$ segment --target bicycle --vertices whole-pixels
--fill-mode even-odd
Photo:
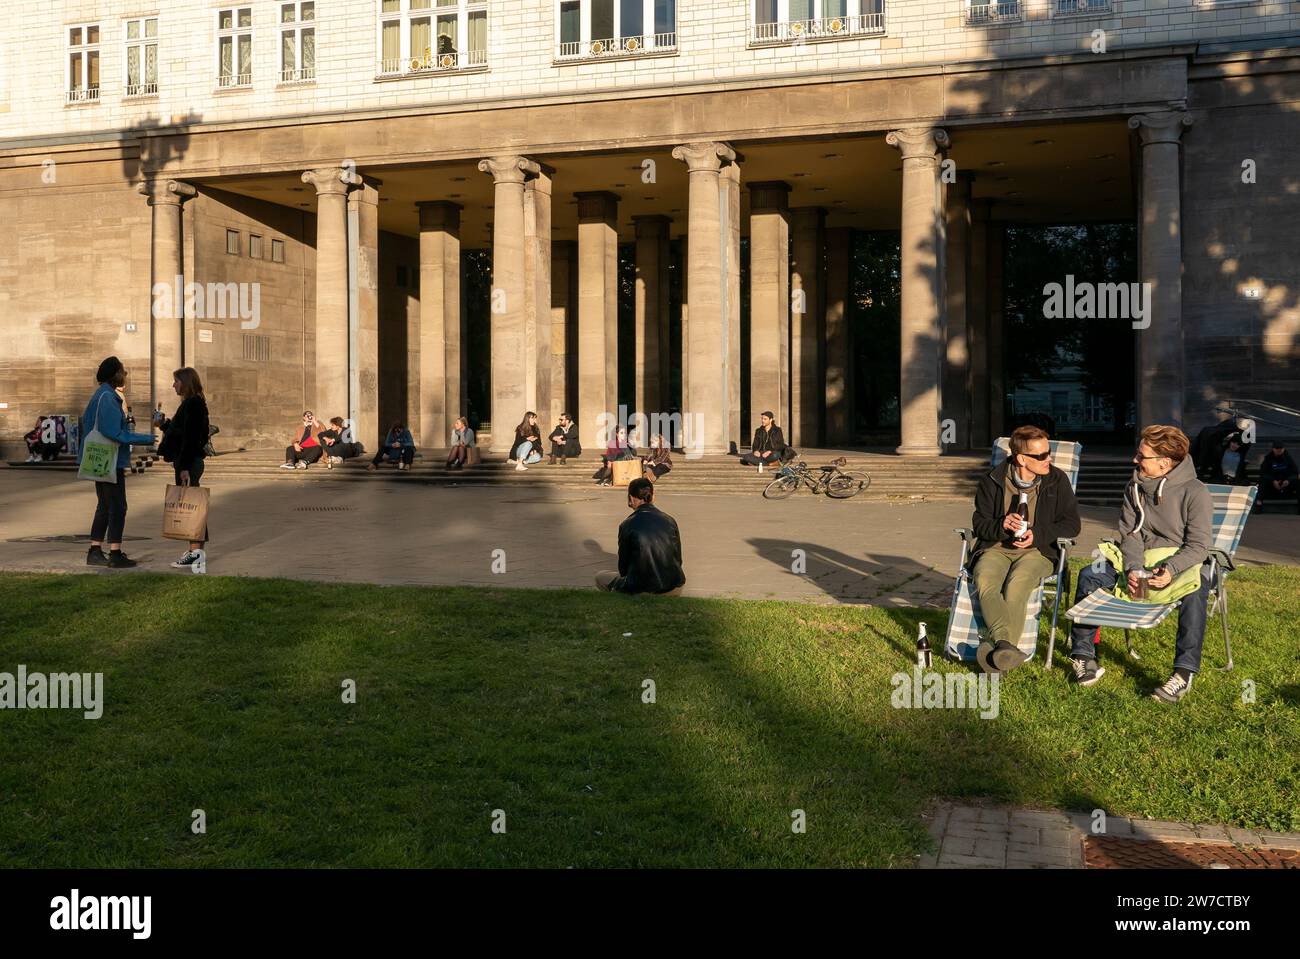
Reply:
[[[763,492],[763,497],[774,500],[787,498],[805,484],[814,494],[823,493],[832,498],[843,499],[851,498],[869,487],[872,478],[864,471],[842,469],[848,463],[845,457],[839,457],[831,464],[818,467],[819,475],[815,475],[811,467],[802,461],[781,467],[777,477],[770,482]]]

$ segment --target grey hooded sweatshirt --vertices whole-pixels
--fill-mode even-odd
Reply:
[[[1145,479],[1137,469],[1125,491],[1119,522],[1120,542],[1126,571],[1143,568],[1144,550],[1163,547],[1178,547],[1178,552],[1163,563],[1175,577],[1187,569],[1201,565],[1207,558],[1212,535],[1213,505],[1208,488],[1197,479],[1190,455],[1163,477]]]

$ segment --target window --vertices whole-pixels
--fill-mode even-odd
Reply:
[[[1057,15],[1087,14],[1106,13],[1111,11],[1111,0],[1056,0],[1056,7],[1055,11]]]
[[[131,97],[156,95],[158,91],[158,17],[127,19],[124,30],[125,56],[125,97]]]
[[[379,75],[405,75],[430,71],[487,66],[487,0],[379,0],[378,38],[379,60]]]
[[[226,230],[226,249],[228,254],[236,256],[240,254],[240,235],[239,231],[231,230]]]
[[[95,102],[99,101],[100,77],[100,26],[96,24],[82,24],[67,27],[68,49],[67,66],[66,103]]]
[[[252,82],[252,7],[221,9],[217,13],[217,72],[218,84],[220,88],[250,86]]]
[[[311,0],[280,3],[280,83],[287,83],[315,80],[315,3]]]
[[[285,263],[284,244],[283,240],[271,239],[271,260],[275,263]]]
[[[619,56],[676,49],[675,16],[675,0],[556,0],[557,43],[556,58],[561,60],[584,59],[613,55]]]
[[[838,39],[885,32],[884,0],[753,0],[753,22],[751,26],[751,44],[787,44]]]
[[[249,257],[256,259],[263,259],[263,239],[261,236],[250,234],[249,239]]]
[[[1019,0],[967,0],[965,21],[969,25],[981,25],[1000,22],[1019,20],[1021,16],[1021,6]]]

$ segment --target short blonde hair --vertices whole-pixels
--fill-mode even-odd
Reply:
[[[1175,464],[1180,463],[1186,458],[1190,450],[1190,441],[1186,434],[1176,426],[1166,425],[1153,425],[1142,429],[1141,441],[1147,444],[1157,455],[1171,459]]]

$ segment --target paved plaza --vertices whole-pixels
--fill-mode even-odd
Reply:
[[[624,494],[615,489],[438,488],[414,484],[334,481],[303,483],[224,478],[213,486],[208,574],[418,585],[480,585],[522,587],[591,587],[595,572],[616,567],[617,525],[627,513]],[[805,494],[773,503],[750,491],[727,496],[675,492],[666,481],[656,502],[681,525],[688,595],[898,606],[947,606],[961,546],[952,529],[970,524],[971,506],[963,502],[840,502]],[[0,569],[84,572],[85,540],[94,506],[94,490],[69,472],[0,471]],[[125,550],[147,570],[164,571],[186,547],[160,537],[163,495],[169,472],[128,477],[129,503]],[[1249,519],[1237,562],[1300,564],[1300,516],[1258,515]],[[1086,507],[1079,553],[1089,553],[1099,538],[1113,534],[1118,510]],[[505,550],[505,572],[492,572],[493,550]],[[794,574],[795,550],[804,550],[806,573]]]

